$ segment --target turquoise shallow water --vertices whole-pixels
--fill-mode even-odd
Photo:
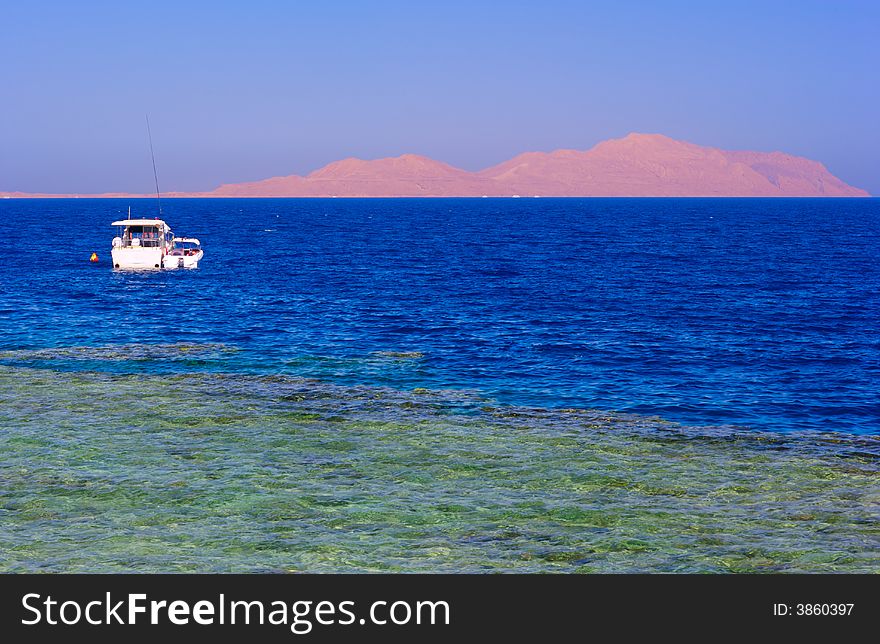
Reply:
[[[114,363],[138,355],[140,361],[195,360],[234,350],[234,346],[173,344],[4,353],[0,375],[0,571],[248,571],[661,572],[871,572],[880,564],[878,438],[843,434],[746,432],[730,427],[684,427],[660,419],[583,409],[547,409],[499,405],[475,392],[337,385],[300,377],[217,373],[115,374],[106,371],[45,369],[32,366],[37,359]],[[364,358],[393,362],[419,360],[417,354],[389,354]]]

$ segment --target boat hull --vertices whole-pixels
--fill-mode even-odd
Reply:
[[[163,264],[164,249],[160,248],[142,248],[120,247],[111,250],[112,264],[115,269],[126,270],[154,270],[161,269]]]

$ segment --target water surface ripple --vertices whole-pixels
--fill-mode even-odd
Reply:
[[[199,271],[125,275],[109,270],[110,221],[123,216],[130,203],[135,216],[154,216],[154,201],[78,200],[0,200],[0,351],[143,343],[216,343],[237,349],[223,355],[166,362],[118,361],[70,366],[144,372],[213,370],[298,375],[346,384],[477,389],[507,404],[549,407],[579,406],[655,415],[686,424],[734,424],[772,431],[880,432],[880,341],[876,332],[880,307],[880,202],[876,199],[223,199],[165,200],[165,214],[177,232],[200,236],[208,252]],[[408,360],[382,360],[389,353],[419,356]],[[85,261],[94,249],[102,259],[97,267]],[[38,244],[38,254],[21,252]]]

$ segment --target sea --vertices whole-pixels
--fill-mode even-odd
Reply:
[[[877,572],[880,440],[880,199],[538,198],[446,199],[59,199],[0,200],[0,571],[146,571],[711,572]],[[123,273],[110,265],[111,222],[129,216],[163,217],[179,236],[199,237],[206,254],[198,269]]]

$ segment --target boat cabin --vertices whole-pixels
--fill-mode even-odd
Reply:
[[[163,220],[153,219],[131,219],[116,221],[111,225],[119,227],[119,231],[113,242],[113,248],[166,248],[171,246],[174,236],[167,224]]]

